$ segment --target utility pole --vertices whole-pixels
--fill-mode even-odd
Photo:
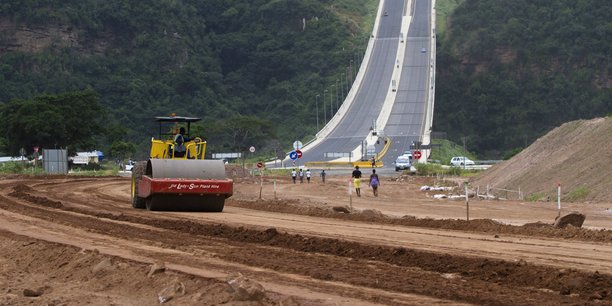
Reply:
[[[333,97],[332,93],[333,91],[333,87],[335,87],[335,85],[331,85],[330,90],[330,121],[332,118],[334,113],[333,112]]]
[[[323,101],[324,118],[324,122],[326,125],[327,121],[326,114],[325,101],[327,90],[324,90]]]
[[[340,86],[339,79],[336,79],[336,112],[337,112],[339,108],[338,104],[339,106],[339,90]]]
[[[317,132],[320,131],[319,128],[319,116],[318,101],[318,97],[321,95],[316,95],[315,99],[316,103],[316,122]]]

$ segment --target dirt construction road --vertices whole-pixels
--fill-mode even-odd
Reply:
[[[349,202],[347,178],[330,177],[325,185],[318,182],[295,184],[283,179],[277,180],[275,200],[272,180],[266,180],[259,200],[260,187],[257,180],[237,179],[234,196],[227,202],[223,213],[152,212],[131,208],[128,178],[30,177],[0,177],[0,305],[111,305],[214,305],[509,305],[612,305],[612,203],[564,203],[562,212],[579,211],[587,216],[583,228],[557,228],[550,226],[557,214],[556,204],[548,202],[470,201],[470,222],[466,221],[466,201],[434,200],[431,192],[419,192],[420,185],[433,183],[426,179],[412,178],[402,181],[383,179],[378,198],[363,184],[362,196]],[[342,208],[351,209],[352,213],[336,212]]]

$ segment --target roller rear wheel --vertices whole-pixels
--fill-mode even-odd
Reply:
[[[141,209],[145,208],[145,199],[138,196],[138,185],[141,180],[146,168],[146,162],[138,162],[132,167],[131,189],[131,193],[132,207],[134,208]]]

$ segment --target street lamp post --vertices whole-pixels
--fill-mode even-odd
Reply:
[[[321,95],[316,95],[315,99],[316,103],[316,121],[317,133],[319,130],[319,116],[318,101],[318,97]]]
[[[327,90],[324,90],[323,101],[324,118],[324,122],[327,123],[326,114],[325,101]]]
[[[344,89],[344,82],[343,84],[344,73],[341,73],[340,81],[341,91],[341,95],[342,99],[340,100],[344,101],[345,97],[346,97]]]
[[[335,86],[336,85],[331,85],[330,90],[330,121],[334,114],[333,109],[333,90]]]
[[[354,60],[355,65],[353,66],[355,66],[354,73],[354,79],[356,79],[356,75],[358,70],[357,68],[358,58],[356,51],[354,54],[355,62]]]
[[[339,79],[336,79],[336,111],[338,111],[339,107],[339,91],[338,91],[340,88]]]
[[[352,73],[353,60],[351,59],[349,65],[349,67],[348,74],[351,85],[353,82],[353,71]]]

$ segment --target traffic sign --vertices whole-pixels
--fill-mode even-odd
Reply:
[[[301,158],[302,157],[302,153],[299,149],[295,151],[297,155],[297,158]]]
[[[253,153],[254,153],[256,149],[255,148],[254,146],[251,146],[249,149],[250,152]]]
[[[257,164],[257,168],[263,168],[264,166],[263,162],[258,162]]]
[[[421,151],[417,151],[419,150],[415,151],[414,151],[413,155],[416,160],[417,158],[417,160],[421,158]]]
[[[293,143],[293,146],[295,150],[299,150],[301,149],[303,145],[301,141],[297,140]]]
[[[298,153],[295,151],[293,151],[289,153],[289,155],[290,159],[295,160],[298,158]]]

